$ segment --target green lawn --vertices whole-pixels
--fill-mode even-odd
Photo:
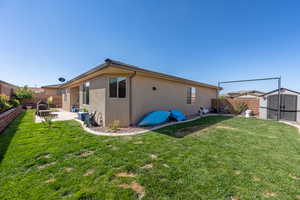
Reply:
[[[34,111],[29,111],[20,115],[0,137],[0,200],[15,199],[19,200],[44,199],[119,199],[123,200],[130,199],[220,199],[300,199],[300,135],[296,128],[277,122],[252,119],[221,117],[208,117],[195,121],[169,127],[135,136],[119,137],[105,137],[92,135],[84,131],[76,121],[54,122],[55,128],[48,129],[41,124],[33,123]]]

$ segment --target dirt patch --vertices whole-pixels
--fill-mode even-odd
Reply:
[[[119,150],[121,148],[113,146],[112,147],[111,146],[112,150]]]
[[[151,157],[149,158],[156,159],[158,156],[154,154],[150,154],[149,156]]]
[[[291,174],[289,174],[289,177],[295,180],[300,180],[300,178]]]
[[[230,197],[230,200],[240,200],[240,198],[236,196],[232,196],[234,197]]]
[[[87,170],[83,176],[88,176],[92,175],[95,171],[95,169],[89,169],[91,170]]]
[[[65,168],[66,173],[67,172],[70,172],[74,169],[72,168],[68,167],[70,168]]]
[[[152,168],[153,168],[153,164],[151,163],[149,164],[147,164],[139,168],[147,169]]]
[[[117,186],[124,188],[129,188],[131,189],[138,194],[139,199],[143,198],[145,195],[145,188],[138,183],[134,181],[135,182],[133,182],[130,184],[121,184]]]
[[[82,152],[80,155],[80,157],[86,157],[90,155],[94,154],[94,151],[89,151],[85,152]]]
[[[187,135],[193,134],[200,131],[205,131],[209,129],[209,128],[202,125],[198,125],[200,126],[195,126],[187,127],[179,129],[175,132],[175,136],[178,137],[183,137]]]
[[[231,127],[227,126],[219,125],[215,127],[218,129],[222,129],[235,130],[239,130],[236,128]]]
[[[136,175],[132,173],[128,173],[122,172],[115,175],[117,177],[135,177]]]
[[[133,142],[133,144],[143,144],[143,141],[135,141],[137,142]]]
[[[264,194],[264,196],[269,198],[270,197],[275,197],[278,195],[276,193],[268,191],[267,191],[265,192],[264,192],[263,196]]]
[[[295,195],[296,199],[300,199],[300,195],[296,195],[296,197]]]
[[[241,174],[241,171],[237,170],[236,171],[235,169],[234,174],[239,175]]]
[[[55,178],[51,178],[47,180],[44,182],[47,183],[55,182],[57,180]]]
[[[39,169],[43,169],[52,165],[56,164],[56,162],[50,162],[52,163],[48,163],[43,165],[38,166]]]
[[[43,154],[45,155],[41,155],[40,158],[46,158],[46,159],[50,158],[50,154]]]
[[[165,164],[163,164],[164,167],[169,168],[169,165]]]

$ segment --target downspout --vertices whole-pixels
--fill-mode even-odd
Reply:
[[[131,127],[133,125],[132,120],[133,122],[132,117],[132,78],[136,75],[136,71],[134,71],[134,72],[129,78],[129,94],[130,92],[129,101],[129,123]]]

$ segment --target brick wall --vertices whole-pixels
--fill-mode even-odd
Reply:
[[[20,105],[19,107],[11,109],[5,112],[0,114],[0,133],[7,127],[9,123],[17,117],[21,112],[22,111],[22,107]]]
[[[227,98],[225,99],[217,100],[215,99],[212,100],[212,106],[213,108],[217,108],[218,104],[218,101],[219,101],[220,107],[223,108],[227,107],[228,108],[230,113],[234,113],[234,107],[237,105],[242,103],[247,104],[248,108],[248,109],[252,110],[254,115],[259,115],[259,99],[257,98]]]

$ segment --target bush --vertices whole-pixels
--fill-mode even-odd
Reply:
[[[119,120],[115,120],[109,125],[109,129],[110,129],[115,132],[119,130],[120,128],[120,121]]]
[[[54,117],[53,115],[46,115],[48,116],[43,116],[42,119],[42,123],[48,128],[52,128],[52,125]]]
[[[243,103],[240,103],[234,106],[234,111],[237,113],[235,114],[240,114],[246,111],[248,108],[247,104]]]
[[[3,112],[7,110],[13,106],[9,103],[9,97],[4,95],[0,95],[0,112]]]
[[[33,91],[27,88],[29,87],[25,86],[23,88],[19,88],[15,93],[14,96],[21,102],[26,99],[31,99],[33,96]]]
[[[15,107],[19,106],[20,105],[20,101],[17,99],[12,99],[9,101],[12,106]]]

